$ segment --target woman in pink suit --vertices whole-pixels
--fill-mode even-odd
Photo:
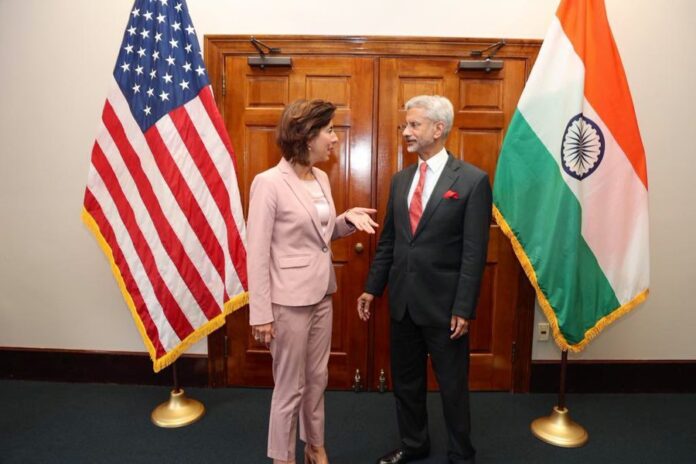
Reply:
[[[324,442],[324,391],[327,385],[332,321],[332,295],[336,290],[336,281],[331,257],[330,242],[358,230],[374,233],[375,222],[368,216],[376,210],[356,207],[336,217],[328,176],[313,164],[326,161],[333,155],[338,139],[333,130],[332,121],[336,106],[321,100],[300,100],[286,106],[277,128],[277,143],[283,155],[278,165],[256,176],[251,187],[247,231],[250,322],[255,339],[268,345],[273,358],[273,375],[275,383],[271,406],[267,453],[274,463],[295,463],[295,446],[298,415],[300,423],[300,437],[305,443],[305,463],[328,463]]]

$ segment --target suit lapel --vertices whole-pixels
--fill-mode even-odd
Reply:
[[[326,177],[317,172],[318,168],[312,168],[315,176],[328,203],[330,211],[329,220],[327,224],[326,231],[323,237],[326,244],[330,244],[331,240],[331,236],[335,226],[336,218],[336,212],[334,203],[332,197],[330,185],[328,181],[328,177]],[[321,224],[319,225],[318,231],[322,231]],[[314,207],[315,213],[316,211],[316,207]],[[319,219],[317,213],[317,220]]]
[[[454,183],[459,175],[458,172],[459,166],[454,164],[454,159],[448,151],[448,157],[447,161],[424,210],[415,232],[414,239],[426,225],[441,202],[444,194]]]
[[[298,178],[291,164],[284,158],[282,158],[278,165],[279,170],[282,172],[284,180],[287,184],[300,203],[309,215],[316,230],[320,237],[325,241],[325,239],[322,233],[322,229],[316,208],[306,188],[301,183],[302,181]],[[326,192],[323,185],[322,189],[326,195]]]
[[[399,185],[395,186],[395,196],[394,203],[395,216],[400,217],[404,220],[396,221],[395,222],[402,225],[404,233],[410,238],[412,238],[412,233],[410,223],[408,205],[408,194],[416,172],[418,164],[417,163],[406,168],[405,175]]]

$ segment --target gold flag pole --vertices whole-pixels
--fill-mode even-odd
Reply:
[[[538,418],[531,423],[531,431],[538,439],[555,446],[571,448],[585,445],[589,437],[587,431],[580,425],[571,420],[569,412],[565,404],[565,386],[568,351],[563,349],[562,354],[558,405],[554,407],[550,415],[545,417]]]
[[[186,426],[200,419],[203,415],[205,411],[204,405],[199,401],[186,397],[184,390],[179,387],[176,361],[172,366],[174,385],[174,389],[171,391],[169,400],[156,407],[151,414],[151,419],[154,424],[160,427],[167,428],[173,428]]]

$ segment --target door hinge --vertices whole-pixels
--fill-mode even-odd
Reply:
[[[512,362],[513,364],[516,360],[517,356],[517,348],[516,343],[514,340],[512,343],[512,352],[511,354]]]
[[[223,357],[226,358],[228,357],[228,337],[226,333],[224,336],[224,342]]]
[[[224,73],[223,71],[222,78],[222,96],[224,97],[226,94],[226,78]]]
[[[357,393],[361,392],[363,388],[362,381],[359,369],[356,369],[354,377],[353,382],[352,388],[355,393]]]
[[[378,390],[380,393],[384,393],[387,389],[387,381],[385,371],[384,369],[380,369],[379,379]]]

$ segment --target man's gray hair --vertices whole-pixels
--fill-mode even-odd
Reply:
[[[410,98],[405,105],[406,110],[413,108],[421,108],[425,110],[425,116],[433,122],[444,122],[444,132],[443,137],[446,138],[450,133],[453,123],[454,112],[452,103],[447,98],[437,95],[420,95]]]

